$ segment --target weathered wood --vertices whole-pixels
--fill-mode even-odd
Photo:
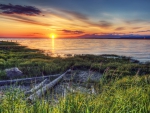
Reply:
[[[53,88],[65,75],[67,72],[72,71],[70,69],[68,70],[63,74],[48,84],[42,87],[41,89],[37,90],[34,94],[30,95],[27,99],[32,101],[36,99],[36,98],[40,98],[42,95],[43,94],[49,89]]]
[[[8,85],[15,84],[30,84],[34,82],[40,82],[45,79],[51,79],[52,80],[58,77],[59,76],[61,75],[59,74],[55,74],[57,75],[50,75],[37,77],[27,78],[20,79],[8,80],[4,80],[0,81],[0,86]]]
[[[41,82],[41,83],[34,87],[30,90],[25,92],[25,95],[31,94],[34,93],[34,92],[42,87],[43,87],[43,86],[47,81],[47,79],[45,79],[45,80]]]

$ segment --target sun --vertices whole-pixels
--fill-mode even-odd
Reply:
[[[51,38],[55,38],[55,37],[54,33],[52,36],[51,34]]]
[[[56,39],[56,34],[50,34],[50,38],[54,39],[55,37]]]

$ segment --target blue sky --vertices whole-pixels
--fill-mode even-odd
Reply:
[[[6,13],[4,15],[5,10],[1,8],[0,11],[0,17],[3,17],[0,19],[1,23],[3,21],[4,26],[7,28],[4,23],[7,22],[8,24],[9,20],[9,19],[14,23],[23,24],[21,25],[26,27],[25,22],[29,27],[31,23],[34,28],[33,24],[38,25],[38,24],[42,26],[41,29],[41,33],[39,29],[37,33],[33,30],[33,32],[29,32],[27,33],[28,35],[32,34],[43,34],[43,36],[48,34],[49,32],[57,34],[62,37],[64,36],[68,36],[93,35],[93,34],[100,35],[106,35],[110,34],[119,35],[150,35],[150,26],[149,28],[150,20],[150,13],[149,15],[150,7],[150,0],[12,0],[1,0],[0,4],[4,5],[8,5],[10,3],[15,6],[15,5],[28,6],[32,6],[38,9],[39,9],[40,13],[39,15],[27,15],[24,13],[19,14],[19,13],[14,12],[10,14]],[[43,30],[43,26],[41,25],[48,25],[50,26],[45,26],[45,29],[49,29],[49,31],[47,32]],[[17,36],[19,36],[24,33],[25,35],[25,31],[20,31],[20,35]],[[13,34],[17,35],[15,29]],[[5,35],[1,33],[0,35],[2,36]],[[37,27],[40,29],[40,26]],[[23,27],[20,28],[23,29]],[[13,28],[13,23],[12,26]]]

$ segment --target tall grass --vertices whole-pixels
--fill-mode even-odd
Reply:
[[[150,78],[147,74],[147,76],[137,77],[139,76],[129,77],[125,77],[119,80],[115,80],[114,82],[107,84],[106,84],[101,85],[102,81],[97,85],[97,94],[84,94],[80,92],[68,94],[65,98],[60,98],[58,103],[53,102],[49,102],[49,101],[44,99],[36,100],[35,102],[31,103],[26,100],[26,98],[23,93],[18,90],[9,91],[5,93],[5,95],[0,101],[0,113],[149,113],[150,111]]]

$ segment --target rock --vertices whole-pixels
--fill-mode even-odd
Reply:
[[[5,69],[5,73],[6,72],[8,78],[10,79],[21,78],[23,75],[22,71],[20,71],[17,67],[13,67],[15,68]]]

